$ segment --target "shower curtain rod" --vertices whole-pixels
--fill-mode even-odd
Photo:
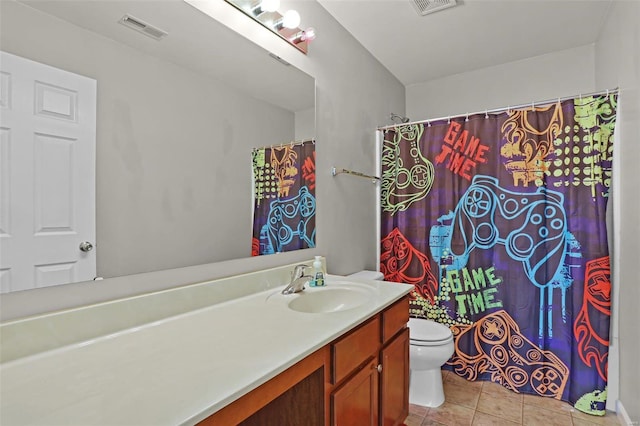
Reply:
[[[315,146],[315,139],[311,138],[313,139],[308,139],[304,140],[287,142],[286,143],[274,144],[266,146],[260,148],[256,148],[256,147],[252,148],[252,151],[256,151],[256,150],[269,148],[273,149],[274,147],[282,149],[284,146],[289,145],[292,147],[298,145],[304,145],[305,143],[312,142]]]
[[[606,95],[619,93],[619,87],[611,90],[610,89],[573,96],[559,97],[559,98],[536,102],[532,102],[528,104],[523,104],[487,110],[441,117],[424,120],[415,121],[399,124],[395,124],[379,127],[376,129],[380,131],[404,126],[417,124],[427,122],[427,123],[436,121],[445,120],[462,117],[467,117],[478,114],[486,114],[484,115],[499,113],[513,109],[520,109],[528,107],[542,106],[571,99],[606,94]]]

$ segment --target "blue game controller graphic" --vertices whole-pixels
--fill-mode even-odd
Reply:
[[[476,174],[471,184],[458,203],[454,211],[439,218],[440,225],[432,226],[430,233],[430,244],[432,255],[438,264],[458,269],[466,266],[470,252],[476,249],[488,249],[500,244],[504,246],[508,255],[514,260],[522,262],[526,275],[535,286],[542,288],[547,287],[560,272],[565,260],[567,249],[566,238],[567,230],[563,194],[540,187],[533,193],[520,193],[509,191],[499,186],[497,178]]]
[[[308,247],[315,247],[315,225],[309,230],[308,225],[309,221],[315,216],[316,206],[315,199],[306,186],[303,186],[295,197],[282,200],[275,200],[271,202],[266,224],[262,228],[260,234],[261,253],[265,254],[269,254],[286,251],[286,246],[290,243],[297,237],[305,242]]]

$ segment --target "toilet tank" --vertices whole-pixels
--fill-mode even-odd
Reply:
[[[384,280],[384,275],[380,272],[367,270],[363,270],[349,275],[347,276],[362,279],[377,280],[381,280],[380,281]]]

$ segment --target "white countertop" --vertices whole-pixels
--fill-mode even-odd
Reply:
[[[345,280],[366,284],[374,289],[372,298],[364,305],[344,311],[322,314],[314,314],[292,311],[276,296],[282,288],[271,289],[105,336],[7,362],[0,365],[0,425],[39,424],[89,425],[93,424],[126,425],[194,424],[267,381],[407,294],[414,287],[409,285],[354,279],[327,275],[327,286],[338,286]],[[305,297],[299,294],[288,297]]]

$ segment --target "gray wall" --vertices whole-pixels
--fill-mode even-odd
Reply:
[[[595,47],[596,81],[598,87],[620,87],[620,106],[616,129],[621,143],[615,147],[617,162],[614,166],[614,187],[619,191],[613,193],[616,222],[614,232],[614,309],[618,308],[618,340],[620,373],[619,398],[632,421],[640,422],[640,369],[637,364],[640,351],[640,310],[640,288],[637,269],[640,261],[638,246],[640,239],[640,210],[638,162],[640,158],[640,55],[640,3],[636,1],[614,1]]]
[[[482,111],[486,109],[501,108],[509,106],[595,91],[594,45],[586,45],[577,48],[569,49],[464,73],[453,75],[407,87],[407,113],[412,120],[435,118],[451,115]]]
[[[294,113],[253,98],[220,82],[151,56],[18,3],[3,1],[0,46],[4,51],[95,79],[98,83],[96,188],[98,276],[110,277],[251,256],[251,147],[294,140]]]
[[[404,86],[393,76],[316,2],[304,1],[297,8],[308,25],[315,27],[318,35],[306,56],[272,36],[252,37],[273,52],[316,78],[317,101],[316,105],[317,199],[317,248],[275,255],[221,262],[192,267],[85,283],[8,294],[0,298],[0,316],[6,319],[131,295],[300,261],[306,261],[316,255],[326,255],[329,272],[343,274],[376,267],[376,188],[367,180],[342,175],[332,178],[330,168],[334,166],[349,168],[368,173],[375,173],[375,126],[388,123],[389,112],[404,114],[405,96]],[[247,33],[262,31],[261,27],[251,22]]]

